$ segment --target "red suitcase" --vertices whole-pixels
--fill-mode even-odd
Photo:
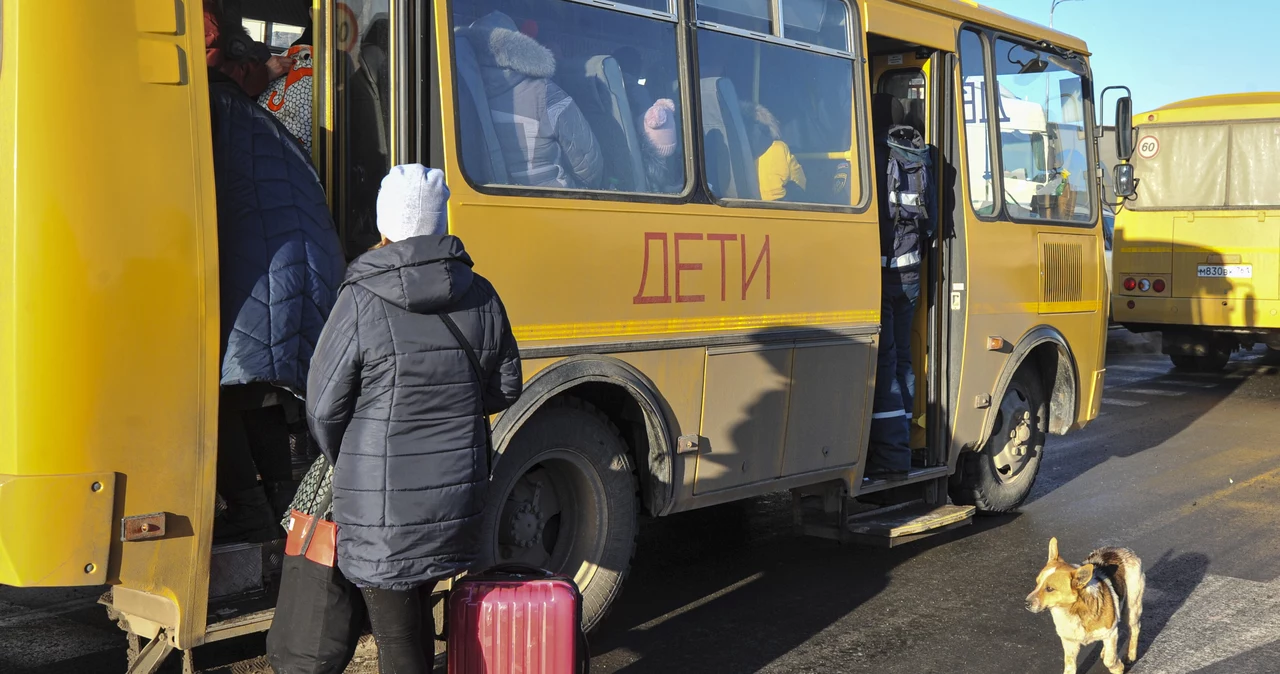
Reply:
[[[447,601],[447,657],[449,674],[582,674],[589,670],[589,654],[581,626],[581,596],[573,580],[539,570],[516,567],[499,567],[481,574],[465,577],[454,584]]]

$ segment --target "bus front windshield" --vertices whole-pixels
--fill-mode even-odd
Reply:
[[[995,41],[996,78],[1000,93],[1003,113],[1000,117],[1001,159],[1005,180],[1006,207],[1012,217],[1023,219],[1048,219],[1090,222],[1093,217],[1092,179],[1089,171],[1091,146],[1087,128],[1084,92],[1087,70],[1083,60],[1074,56],[1064,56],[1004,39]],[[1029,192],[1024,185],[1010,185],[1015,180],[1041,183]]]

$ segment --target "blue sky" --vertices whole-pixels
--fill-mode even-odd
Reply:
[[[1091,62],[1098,92],[1106,86],[1127,84],[1133,91],[1135,112],[1142,112],[1175,101],[1212,94],[1260,91],[1280,91],[1280,59],[1276,58],[1280,42],[1280,0],[1077,0],[1059,4],[1054,15],[1054,28],[1086,40],[1092,53]],[[982,4],[1024,19],[1048,25],[1051,0],[977,0]]]

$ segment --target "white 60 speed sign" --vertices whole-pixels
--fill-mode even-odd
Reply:
[[[1160,141],[1154,136],[1148,135],[1141,138],[1137,145],[1137,152],[1140,157],[1147,160],[1153,159],[1160,152]]]

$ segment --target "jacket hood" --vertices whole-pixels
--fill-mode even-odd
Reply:
[[[467,33],[476,51],[476,56],[481,65],[506,69],[527,77],[540,78],[550,78],[555,74],[556,64],[552,52],[532,38],[518,31],[516,25],[510,17],[500,12],[494,11],[477,20],[467,29]]]
[[[352,262],[348,269],[345,284],[359,285],[386,301],[413,313],[431,313],[456,304],[469,289],[474,279],[473,264],[460,239],[451,235],[431,235],[408,238],[365,253]]]

